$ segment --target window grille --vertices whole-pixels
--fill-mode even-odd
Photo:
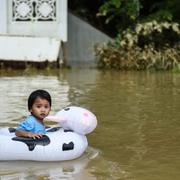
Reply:
[[[12,0],[12,21],[56,21],[56,0]]]

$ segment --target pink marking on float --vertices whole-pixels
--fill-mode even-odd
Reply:
[[[88,112],[84,112],[83,114],[85,117],[89,117],[89,113]]]

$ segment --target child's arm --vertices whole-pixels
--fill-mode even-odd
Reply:
[[[16,130],[15,132],[16,136],[19,136],[31,138],[40,138],[44,135],[36,133],[31,133],[24,131],[20,130]]]

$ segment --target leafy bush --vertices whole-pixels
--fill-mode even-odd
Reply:
[[[159,70],[180,69],[180,29],[179,24],[175,23],[170,23],[166,22],[162,23],[157,23],[156,21],[146,22],[148,23],[137,24],[134,30],[129,29],[119,34],[117,38],[113,41],[108,43],[109,44],[97,45],[95,48],[96,55],[98,60],[98,68],[111,68],[125,70],[139,70],[154,69]]]

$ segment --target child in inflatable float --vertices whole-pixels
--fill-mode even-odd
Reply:
[[[18,136],[26,137],[31,138],[42,138],[42,137],[46,132],[46,130],[43,122],[44,118],[48,115],[51,109],[51,97],[49,93],[47,91],[43,90],[37,90],[33,92],[32,92],[29,97],[28,100],[28,109],[31,114],[23,121],[17,126],[15,134]]]
[[[44,98],[43,106],[47,105],[49,104],[47,112],[39,113],[44,119],[49,120],[60,123],[61,127],[50,128],[46,129],[45,135],[43,135],[44,131],[39,133],[40,132],[26,132],[26,129],[21,129],[22,123],[17,127],[16,133],[19,137],[15,136],[14,130],[13,132],[11,128],[0,128],[0,160],[22,160],[45,161],[58,161],[71,160],[80,157],[84,153],[88,146],[88,142],[85,135],[92,132],[96,128],[97,124],[97,120],[95,115],[87,109],[79,107],[74,106],[70,106],[63,109],[53,116],[49,116],[45,117],[49,113],[51,105],[51,101]],[[29,105],[30,112],[37,118],[37,114],[34,114],[33,106]],[[23,136],[24,132],[32,135],[27,135]],[[22,133],[17,131],[25,131]],[[41,118],[41,119],[43,123],[43,119]]]

